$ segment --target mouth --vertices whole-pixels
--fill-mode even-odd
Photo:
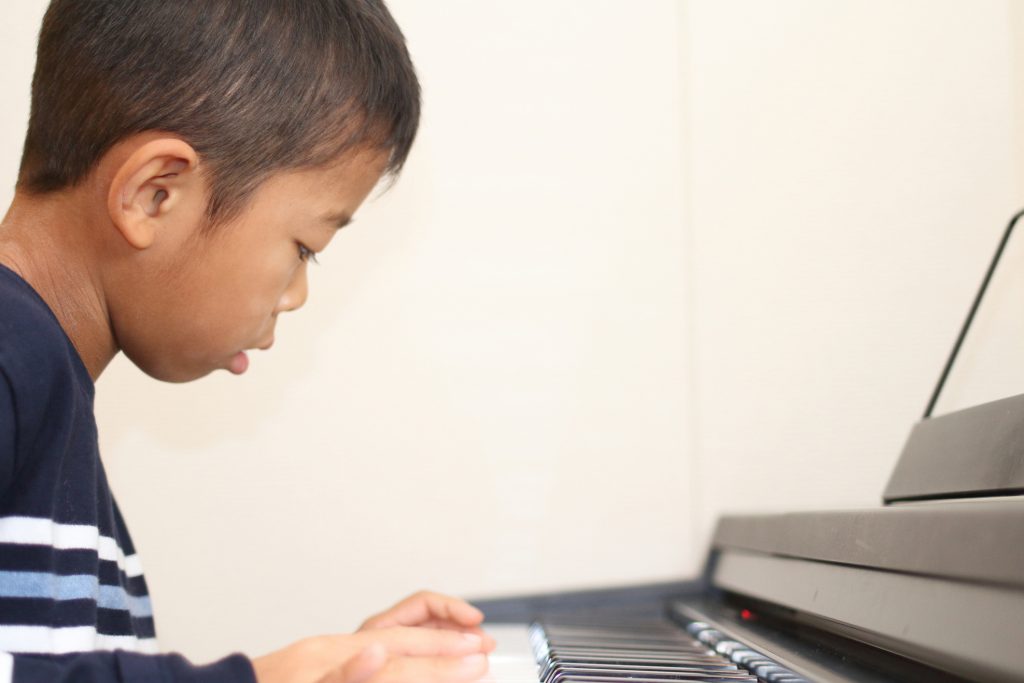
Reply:
[[[236,353],[228,362],[227,368],[232,374],[239,375],[244,374],[248,369],[250,364],[248,355],[244,349]],[[267,341],[253,348],[263,351],[269,350],[274,345],[274,338],[272,337]]]
[[[249,366],[249,360],[247,355],[244,351],[240,351],[231,358],[227,368],[233,375],[241,375],[245,373]]]

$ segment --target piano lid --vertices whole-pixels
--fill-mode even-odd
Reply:
[[[1019,541],[1024,527],[1024,497],[936,502],[858,510],[727,516],[719,520],[712,543],[714,549],[767,554],[913,575],[942,577],[949,580],[999,586],[1024,592],[1024,545]]]
[[[886,503],[919,500],[1024,494],[1024,395],[1018,395],[937,417],[921,420],[913,429],[883,495]]]
[[[1024,238],[1010,239],[1024,212],[1016,214],[1007,226],[930,400],[923,419],[913,429],[883,495],[885,503],[923,500],[1024,494],[1024,393],[1024,356],[1024,320],[1020,303],[1024,298]]]

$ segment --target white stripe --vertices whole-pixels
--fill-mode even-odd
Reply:
[[[128,578],[132,578],[140,576],[143,574],[143,570],[141,561],[137,554],[133,554],[124,558],[123,570]]]
[[[63,654],[101,650],[105,651],[122,650],[152,654],[159,651],[155,637],[140,639],[134,636],[115,636],[99,634],[93,626],[54,628],[39,626],[0,626],[0,649],[7,652],[31,654]]]
[[[46,518],[37,518],[13,516],[0,519],[0,543],[31,545],[47,545],[59,549],[82,549],[95,550],[101,560],[115,561],[120,569],[124,570],[129,579],[142,574],[141,564],[135,554],[127,558],[113,538],[100,535],[96,526],[60,524]]]
[[[0,683],[13,683],[13,677],[14,659],[12,655],[0,652]]]

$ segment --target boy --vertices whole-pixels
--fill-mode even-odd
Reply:
[[[384,176],[398,174],[416,135],[420,89],[401,34],[381,0],[53,0],[44,18],[32,91],[32,109],[15,198],[0,228],[0,681],[256,681],[263,683],[464,681],[481,677],[494,642],[479,630],[483,615],[461,600],[422,593],[367,621],[357,634],[313,638],[251,661],[238,654],[199,668],[176,655],[155,655],[155,631],[145,580],[99,461],[92,405],[95,380],[120,350],[154,379],[188,382],[219,368],[238,374],[247,371],[247,349],[270,347],[279,314],[299,308],[306,298],[306,268]]]

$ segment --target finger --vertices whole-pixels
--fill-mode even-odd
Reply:
[[[410,627],[420,628],[441,629],[465,633],[470,633],[483,636],[487,633],[481,626],[466,626],[449,621],[437,619],[431,619]],[[369,632],[382,627],[367,623],[360,628],[360,632]],[[393,624],[385,628],[392,628],[398,626]]]
[[[436,620],[466,626],[477,626],[482,623],[484,616],[482,612],[459,598],[431,592],[423,591],[408,598],[389,610],[389,614],[403,625],[414,625],[429,620]]]
[[[372,683],[457,683],[477,681],[487,673],[488,663],[486,655],[477,655],[459,658],[448,657],[432,658],[403,658],[391,660],[387,666],[372,679]]]
[[[385,646],[392,656],[465,656],[485,652],[487,647],[491,646],[493,639],[475,634],[446,630],[409,627],[394,627],[365,632],[360,635],[366,638],[368,642],[378,642]]]
[[[483,622],[484,616],[482,612],[462,599],[430,592],[420,592],[402,601],[389,610],[368,620],[361,628],[384,628],[395,625],[414,626],[433,620],[464,626],[477,626]]]
[[[479,627],[471,627],[455,625],[450,622],[443,622],[434,620],[418,626],[421,628],[425,628],[454,631],[461,633],[474,634],[480,636],[483,642],[482,652],[490,652],[494,650],[497,643],[495,639],[483,629]]]
[[[364,683],[370,680],[372,676],[382,669],[387,664],[388,658],[386,647],[379,643],[373,643],[366,648],[344,665],[339,683]]]

